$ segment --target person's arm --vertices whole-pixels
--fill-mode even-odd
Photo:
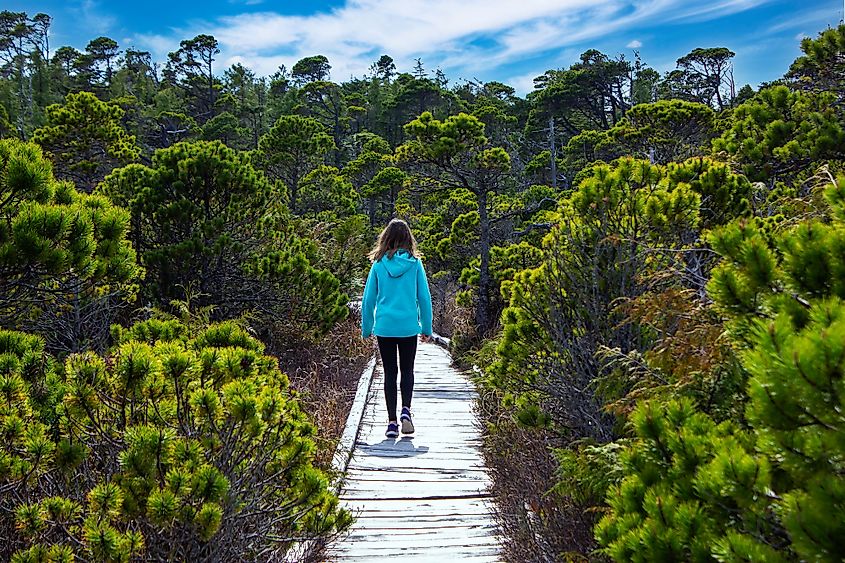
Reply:
[[[367,338],[372,335],[374,324],[374,313],[378,289],[378,285],[375,270],[376,263],[371,266],[365,286],[361,305],[362,325],[362,337]]]
[[[421,326],[421,331],[424,336],[432,336],[432,304],[430,290],[426,274],[421,260],[419,260],[419,265],[417,271],[417,297]]]

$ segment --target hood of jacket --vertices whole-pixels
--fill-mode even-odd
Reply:
[[[402,276],[416,264],[417,259],[412,256],[406,250],[398,250],[391,259],[386,255],[383,256],[380,261],[383,265],[391,278],[397,278]]]

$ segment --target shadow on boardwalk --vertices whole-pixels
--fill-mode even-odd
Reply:
[[[376,368],[361,408],[351,411],[348,436],[355,436],[347,477],[341,493],[342,499],[358,519],[349,534],[331,547],[330,561],[376,561],[393,556],[419,561],[499,561],[499,545],[490,509],[489,481],[479,449],[480,433],[473,410],[475,390],[464,374],[452,368],[449,353],[433,344],[420,344],[417,354],[413,411],[417,434],[396,439],[385,439],[386,415],[383,400],[383,377],[380,366]]]

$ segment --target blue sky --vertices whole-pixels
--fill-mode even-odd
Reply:
[[[218,70],[238,61],[262,75],[271,74],[281,63],[290,68],[300,57],[325,54],[332,65],[332,79],[339,81],[362,75],[381,54],[392,55],[400,71],[410,71],[418,56],[427,70],[442,69],[452,81],[463,79],[497,80],[511,84],[523,95],[532,88],[532,79],[550,68],[567,68],[585,49],[596,48],[610,55],[625,54],[630,58],[636,48],[644,62],[663,72],[674,67],[676,59],[697,47],[725,46],[736,52],[735,75],[737,84],[757,84],[780,77],[799,53],[800,38],[838,24],[843,18],[843,0],[310,0],[208,0],[202,1],[6,0],[4,9],[49,14],[53,17],[52,48],[67,44],[83,50],[88,41],[103,34],[116,40],[121,46],[151,51],[157,60],[165,60],[167,52],[177,49],[180,41],[204,32],[216,36],[221,46]]]

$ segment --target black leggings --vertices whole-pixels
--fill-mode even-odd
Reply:
[[[417,345],[417,336],[403,337],[386,337],[378,336],[377,340],[384,371],[384,391],[389,421],[396,421],[397,395],[396,383],[398,368],[401,368],[401,383],[402,405],[410,408],[412,398],[414,382],[414,364]],[[397,349],[398,353],[399,366],[397,368]]]

